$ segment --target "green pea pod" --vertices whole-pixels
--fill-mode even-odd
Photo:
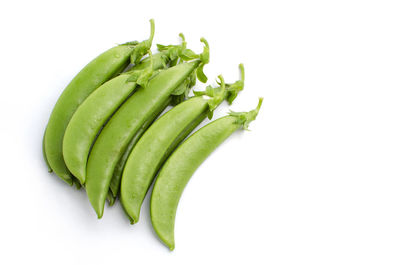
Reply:
[[[114,171],[110,187],[115,197],[119,191],[121,178],[122,178],[122,173],[129,155],[142,134],[144,133],[147,127],[142,130],[140,135],[136,135],[131,141],[124,153],[124,154],[119,161]],[[167,105],[176,105],[181,102],[185,100],[189,91],[195,84],[196,76],[194,72],[183,82],[177,87],[171,95],[172,95]],[[148,126],[152,125],[147,121]],[[164,110],[166,106],[161,109]]]
[[[65,89],[59,98],[50,116],[46,129],[44,137],[44,143],[45,155],[49,164],[51,169],[62,179],[72,186],[72,175],[69,171],[63,159],[62,149],[64,133],[71,118],[79,106],[93,91],[127,67],[130,61],[131,54],[134,52],[138,42],[131,42],[111,48],[93,60],[79,72]],[[154,23],[151,19],[152,30],[154,27]],[[151,36],[155,33],[152,31]]]
[[[153,122],[170,103],[172,98],[168,98],[170,99],[163,104],[162,104],[158,111],[155,111],[153,115],[147,120],[145,122],[141,127],[136,134],[131,140],[128,145],[122,156],[118,162],[113,173],[112,179],[110,185],[110,190],[115,198],[118,194],[120,187],[121,180],[122,176],[122,173],[129,155],[134,147],[141,137]]]
[[[42,144],[42,148],[43,158],[48,169],[48,172],[51,173],[52,171],[52,170],[47,159],[46,153],[45,150],[45,142],[44,137],[43,135]],[[46,130],[45,131],[46,133]]]
[[[148,190],[158,170],[164,161],[180,142],[199,124],[220,104],[226,99],[230,98],[234,90],[226,90],[223,78],[220,75],[221,86],[213,88],[209,85],[204,93],[196,92],[200,96],[196,96],[178,105],[165,114],[152,125],[141,138],[131,153],[124,168],[121,186],[121,202],[124,209],[132,223],[138,222],[141,206]],[[244,73],[243,65],[240,65],[242,80],[237,82],[241,82],[242,86],[236,86],[233,84],[226,85],[229,87],[235,86],[236,88],[235,93],[243,89]],[[202,96],[207,94],[207,98]]]
[[[86,165],[87,159],[91,145],[101,127],[107,119],[117,108],[133,91],[136,87],[136,82],[127,82],[128,74],[123,74],[112,79],[101,86],[88,97],[79,107],[71,119],[66,129],[63,141],[63,155],[65,163],[72,174],[84,185],[86,176]]]
[[[109,206],[113,206],[116,200],[116,196],[115,198],[110,190],[107,195],[107,200],[109,204]]]
[[[247,129],[249,123],[256,118],[262,103],[261,98],[256,109],[249,112],[243,112],[239,113],[231,112],[229,115],[216,120],[205,126],[188,138],[183,144],[178,147],[165,163],[161,170],[153,188],[150,205],[151,220],[155,231],[163,243],[172,250],[175,248],[174,233],[174,227],[176,211],[180,197],[187,183],[196,170],[207,157],[226,139],[235,131],[241,128]]]
[[[87,168],[86,189],[89,199],[99,218],[103,215],[105,201],[115,167],[126,149],[130,141],[142,126],[158,109],[162,105],[168,100],[172,92],[203,62],[199,58],[191,62],[183,63],[162,71],[150,80],[147,87],[139,89],[119,108],[102,130],[94,144],[88,160]],[[204,49],[208,49],[207,45]]]
[[[168,58],[170,67],[174,66],[185,61],[189,61],[200,57],[201,56],[194,53],[194,52],[186,47],[187,44],[184,36],[181,32],[179,35],[181,38],[181,45],[163,45],[157,44],[158,50],[161,52],[158,54],[164,54]],[[119,192],[121,177],[122,179],[122,172],[125,165],[128,157],[131,151],[141,136],[147,129],[151,124],[158,114],[146,122],[139,131],[133,138],[129,144],[114,170],[113,176],[110,184],[110,188],[115,198]],[[171,101],[167,105],[171,104],[176,105],[186,99],[189,91],[196,83],[196,73],[193,72],[189,77],[176,88],[172,94]],[[160,109],[160,111],[164,110],[166,106],[165,106]],[[209,43],[205,43],[207,48]],[[143,59],[145,60],[149,58]],[[206,58],[205,56],[202,57]]]
[[[146,68],[139,70],[134,69],[126,73],[120,75],[107,82],[94,91],[79,107],[71,119],[66,129],[63,141],[63,154],[65,163],[72,174],[83,184],[85,183],[87,162],[90,149],[97,134],[103,125],[115,111],[128,97],[134,91],[138,84],[144,86],[153,73],[156,68],[166,64],[154,64],[152,59]]]
[[[72,179],[73,183],[74,184],[75,184],[77,190],[78,190],[83,187],[82,186],[82,185],[78,179],[74,178]]]

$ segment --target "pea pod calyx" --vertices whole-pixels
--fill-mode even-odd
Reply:
[[[145,88],[147,85],[149,80],[153,75],[155,71],[154,72],[153,61],[153,57],[151,51],[149,51],[149,54],[150,62],[149,66],[143,69],[137,70],[132,71],[129,78],[127,78],[126,82],[134,82],[139,85]]]
[[[205,65],[209,63],[209,46],[208,42],[205,38],[201,38],[201,42],[203,42],[205,46],[204,47],[203,53],[200,54],[199,58],[201,62],[199,66],[196,70],[196,73],[197,77],[201,82],[206,83],[208,79],[203,70],[204,66]]]
[[[244,86],[245,76],[244,66],[241,62],[241,64],[239,64],[240,78],[241,79],[232,84],[228,84],[226,85],[227,97],[228,104],[231,105],[232,103],[236,98],[239,92],[239,91],[243,90]]]
[[[191,60],[200,58],[200,55],[197,54],[190,49],[187,48],[187,43],[183,34],[184,33],[180,33],[179,36],[182,40],[182,44],[180,45],[165,45],[157,44],[157,47],[160,52],[164,52],[169,58],[171,61],[171,66],[173,66],[183,61],[189,61]]]
[[[256,119],[257,116],[261,107],[263,100],[262,96],[261,98],[260,96],[258,104],[256,108],[248,112],[237,112],[231,111],[229,112],[229,116],[235,117],[236,119],[235,123],[238,124],[242,125],[243,129],[248,130],[249,124]]]
[[[194,96],[207,96],[211,98],[208,101],[209,107],[209,111],[208,118],[212,120],[213,112],[220,104],[223,100],[227,100],[229,105],[234,101],[238,94],[244,87],[244,68],[243,64],[239,64],[240,74],[240,79],[234,83],[226,84],[222,76],[223,75],[218,76],[219,81],[217,80],[219,87],[213,87],[210,85],[206,87],[205,91],[194,91]]]
[[[150,31],[150,35],[149,39],[143,41],[137,44],[134,50],[131,55],[131,63],[134,64],[138,64],[143,57],[144,56],[147,54],[151,47],[154,36],[155,30],[154,20],[152,19],[150,19],[150,25],[151,29]]]

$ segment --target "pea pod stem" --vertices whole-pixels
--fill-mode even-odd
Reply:
[[[203,47],[205,47],[204,51],[200,55],[200,59],[202,63],[200,65],[196,70],[197,77],[201,82],[206,83],[208,79],[203,70],[204,66],[204,65],[209,63],[209,46],[208,42],[205,38],[201,38],[201,42],[206,46]]]
[[[131,55],[130,59],[132,64],[138,64],[143,57],[145,55],[148,53],[152,45],[152,42],[154,37],[155,29],[154,21],[152,18],[150,21],[150,36],[148,40],[143,41],[137,45],[135,49]]]
[[[231,113],[229,115],[216,120],[205,126],[196,132],[175,150],[162,167],[154,185],[151,197],[150,208],[151,219],[154,229],[161,240],[171,251],[175,248],[174,231],[174,227],[176,211],[181,195],[186,185],[196,170],[207,157],[224,141],[235,131],[241,128],[246,128],[250,122],[256,118],[262,103],[262,99],[260,99],[257,108],[249,112]]]
[[[240,79],[235,82],[231,84],[226,84],[225,89],[221,93],[221,89],[216,89],[210,86],[207,86],[205,91],[194,91],[195,96],[202,96],[204,95],[213,98],[209,101],[210,111],[209,118],[212,119],[212,112],[219,104],[225,98],[230,106],[240,91],[244,89],[245,74],[244,67],[242,63],[239,66],[240,75]],[[219,79],[221,80],[217,84],[221,85],[223,80]]]

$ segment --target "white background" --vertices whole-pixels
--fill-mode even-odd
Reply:
[[[399,1],[336,0],[332,1],[214,1],[42,1],[2,1],[0,8],[1,40],[0,44],[1,96],[0,151],[1,173],[0,264],[232,264],[400,264],[400,10]],[[51,110],[63,88],[84,65],[100,53],[118,43],[148,38],[150,17],[156,21],[155,43],[178,43],[178,32],[185,33],[190,47],[201,52],[200,36],[207,37],[211,48],[211,63],[204,69],[212,82],[221,72],[227,81],[234,81],[238,77],[237,64],[243,62],[246,69],[246,87],[231,108],[235,110],[249,110],[256,105],[258,95],[265,98],[262,110],[249,131],[236,133],[208,158],[195,174],[185,190],[178,209],[176,225],[176,250],[172,253],[157,239],[151,227],[146,199],[139,224],[130,226],[119,205],[106,209],[103,219],[97,220],[83,190],[77,191],[47,172],[41,153],[41,137]],[[229,106],[223,105],[217,113],[217,117],[225,114]]]

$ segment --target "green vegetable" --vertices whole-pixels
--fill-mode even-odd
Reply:
[[[183,144],[179,146],[169,158],[161,169],[158,177],[155,183],[152,193],[150,206],[151,220],[155,231],[164,244],[173,250],[175,246],[174,235],[174,227],[176,211],[180,197],[187,183],[196,170],[205,159],[226,139],[235,131],[241,128],[247,129],[249,123],[255,119],[258,113],[262,103],[262,99],[260,99],[257,108],[249,112],[232,112],[227,116],[218,119],[203,127],[186,140]]]
[[[196,92],[198,95],[180,104],[172,109],[155,122],[146,132],[141,138],[134,148],[127,161],[123,174],[121,186],[121,202],[132,223],[138,222],[141,206],[145,196],[158,170],[164,161],[179,143],[202,121],[208,116],[212,116],[213,110],[225,99],[233,100],[232,95],[243,89],[244,73],[243,65],[240,65],[242,79],[233,84],[227,85],[227,91],[223,79],[220,75],[221,86],[216,88],[208,87],[205,92]],[[207,94],[207,98],[202,96]]]
[[[162,71],[150,80],[146,88],[140,88],[119,108],[102,130],[94,144],[88,160],[87,169],[86,188],[89,199],[99,218],[103,215],[105,201],[110,184],[116,165],[124,153],[130,141],[140,129],[144,123],[158,111],[159,107],[165,104],[170,98],[175,89],[199,67],[205,63],[201,60],[197,59],[187,63],[182,63],[168,69]],[[208,50],[207,44],[204,50]]]
[[[65,162],[68,168],[71,172],[82,184],[85,183],[87,162],[90,149],[98,132],[115,111],[132,93],[137,87],[137,85],[146,86],[148,81],[154,74],[154,70],[166,67],[167,63],[176,58],[168,55],[171,49],[182,50],[186,44],[184,41],[181,45],[171,45],[160,53],[153,57],[150,52],[150,59],[145,61],[133,68],[128,72],[122,74],[112,79],[101,86],[88,97],[79,107],[71,119],[68,125],[64,136],[63,145],[63,153]]]
[[[52,170],[47,159],[46,153],[45,150],[45,143],[44,138],[43,136],[42,143],[42,148],[43,158],[45,162],[48,169],[48,172],[51,173],[52,171]],[[45,131],[46,133],[46,130]]]
[[[155,113],[155,116],[151,118],[147,121],[145,123],[138,132],[132,139],[118,162],[117,166],[115,168],[112,179],[110,184],[110,188],[114,196],[118,196],[117,195],[119,191],[122,174],[127,159],[130,153],[137,142],[141,136],[147,129],[159,114],[160,113]],[[189,61],[193,59],[200,58],[200,56],[196,54],[191,50],[186,48],[186,43],[184,35],[181,33],[178,35],[181,37],[182,41],[181,45],[163,45],[157,44],[158,50],[167,57],[168,57],[170,61],[169,66],[171,67],[176,65],[185,61]],[[166,106],[170,104],[175,105],[181,102],[186,98],[190,88],[194,86],[196,82],[196,74],[194,73],[177,87],[172,94],[171,100],[163,107],[160,110],[161,113],[164,110]]]
[[[169,100],[164,103],[158,110],[154,112],[152,116],[147,120],[145,122],[140,128],[134,137],[132,138],[123,154],[117,164],[114,170],[112,178],[110,185],[110,190],[115,198],[118,194],[122,177],[122,173],[129,155],[134,147],[141,137],[146,131],[153,122],[160,114],[171,102],[171,97]]]
[[[112,48],[100,55],[83,68],[74,78],[65,89],[59,98],[52,112],[47,125],[44,137],[44,148],[46,157],[51,169],[62,179],[72,186],[72,176],[64,162],[62,151],[63,137],[68,124],[71,118],[79,106],[93,91],[127,67],[130,61],[131,54],[135,51],[135,47],[139,44],[136,42],[130,42]],[[151,20],[152,29],[155,23]]]
[[[71,173],[84,185],[86,176],[86,165],[91,145],[101,127],[112,114],[124,101],[133,91],[136,87],[137,83],[132,81],[127,81],[131,73],[122,74],[112,79],[101,86],[92,93],[76,111],[66,129],[63,142],[63,150],[64,160]]]
[[[244,66],[239,65],[241,75],[239,80],[231,84],[226,84],[222,76],[218,76],[217,87],[207,86],[204,91],[194,91],[194,96],[187,100],[190,89],[195,85],[197,80],[205,83],[207,78],[203,71],[204,65],[209,63],[209,46],[205,38],[200,38],[205,47],[200,55],[187,48],[184,34],[179,34],[183,42],[179,45],[156,45],[159,52],[153,55],[151,51],[155,28],[154,21],[150,20],[151,29],[149,38],[141,42],[134,41],[119,45],[108,50],[87,64],[74,78],[60,96],[51,114],[44,133],[42,144],[43,157],[50,172],[53,172],[70,185],[85,189],[91,204],[99,219],[103,216],[106,200],[111,207],[119,197],[124,210],[132,224],[139,221],[140,212],[143,201],[151,185],[155,181],[150,203],[151,220],[155,231],[162,242],[172,250],[175,248],[174,231],[176,210],[183,191],[191,177],[204,160],[226,139],[236,130],[248,128],[250,122],[256,119],[262,104],[261,97],[256,109],[248,112],[231,112],[226,116],[212,122],[200,129],[191,136],[186,138],[203,120],[212,118],[215,109],[226,100],[230,106],[244,86]],[[161,116],[168,105],[174,106],[167,113]]]
[[[108,191],[107,198],[109,205],[109,206],[113,206],[116,200],[116,197],[114,197],[111,191]]]

